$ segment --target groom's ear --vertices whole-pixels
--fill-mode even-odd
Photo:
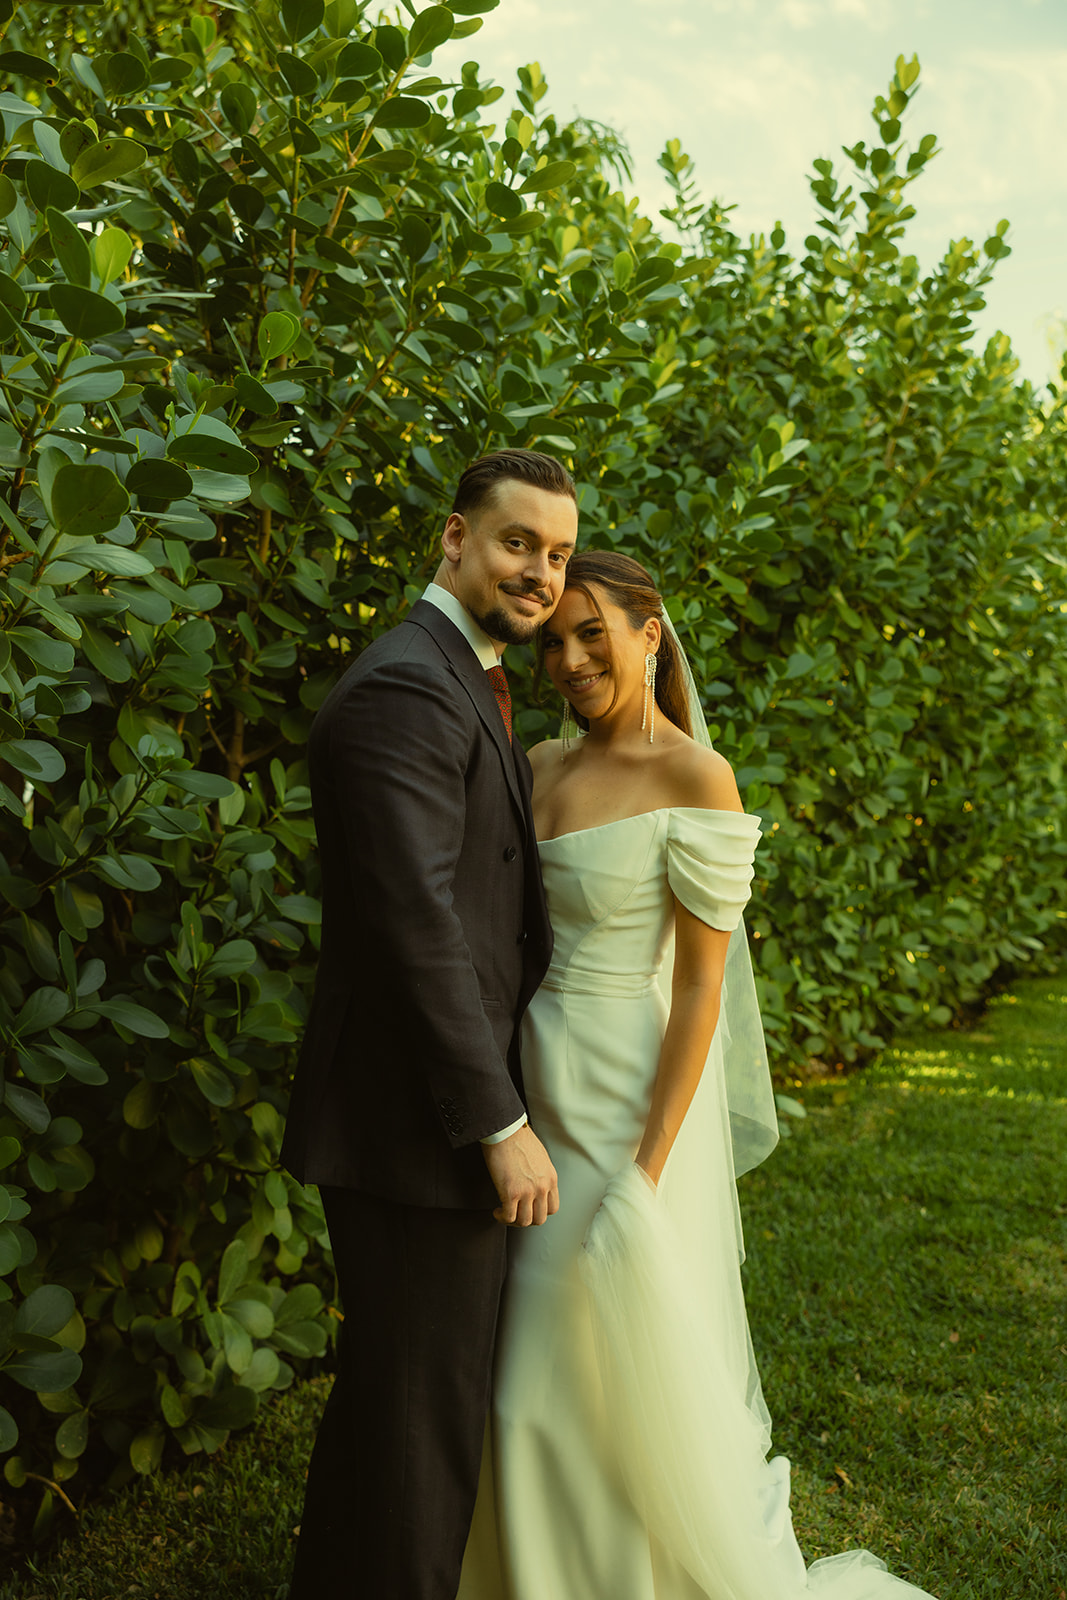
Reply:
[[[454,512],[448,516],[441,538],[441,546],[444,556],[450,563],[455,564],[459,561],[467,528],[466,518]]]

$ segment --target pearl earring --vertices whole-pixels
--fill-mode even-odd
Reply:
[[[653,744],[656,705],[655,692],[657,665],[657,656],[651,652],[647,652],[645,662],[643,708],[641,730],[649,729],[649,743]]]

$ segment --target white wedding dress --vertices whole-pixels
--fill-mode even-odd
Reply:
[[[737,929],[749,889],[760,822],[742,813],[676,808],[654,811],[546,841],[539,847],[555,941],[554,960],[524,1022],[522,1057],[530,1117],[559,1171],[560,1211],[543,1226],[513,1234],[483,1472],[458,1600],[843,1600],[901,1600],[924,1592],[889,1575],[876,1556],[857,1550],[804,1567],[788,1511],[788,1461],[766,1459],[771,1433],[750,1346],[741,1285],[735,1167],[753,1165],[773,1146],[773,1101],[761,1046],[744,1020],[755,1012],[743,927],[730,942],[722,1013],[702,1081],[656,1189],[635,1164],[666,1022],[673,940],[673,897],[716,929]]]

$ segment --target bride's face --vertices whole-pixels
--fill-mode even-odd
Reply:
[[[639,725],[647,653],[656,651],[660,638],[660,624],[654,617],[635,629],[623,609],[612,602],[602,589],[596,588],[596,604],[582,588],[566,588],[551,620],[545,625],[543,637],[545,667],[554,686],[571,704],[574,709],[592,723],[609,716],[613,722],[635,717]]]

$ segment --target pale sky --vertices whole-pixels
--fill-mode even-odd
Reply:
[[[744,238],[784,222],[789,252],[798,256],[817,215],[805,180],[815,157],[830,157],[840,177],[848,165],[840,146],[878,139],[869,111],[875,93],[886,93],[897,55],[919,54],[922,86],[904,120],[904,136],[913,141],[936,132],[942,151],[910,193],[918,210],[906,246],[929,267],[955,237],[984,241],[1002,217],[1010,218],[1012,255],[1000,263],[978,326],[981,341],[1000,328],[1011,337],[1024,376],[1043,384],[1054,371],[1047,330],[1067,314],[1067,0],[649,0],[502,0],[478,34],[435,53],[434,70],[447,77],[469,58],[509,92],[484,114],[503,122],[518,66],[537,59],[550,86],[545,104],[565,119],[577,113],[609,124],[625,135],[634,159],[633,191],[654,221],[668,196],[656,160],[667,139],[676,137],[694,159],[702,193],[736,205],[731,226]]]

